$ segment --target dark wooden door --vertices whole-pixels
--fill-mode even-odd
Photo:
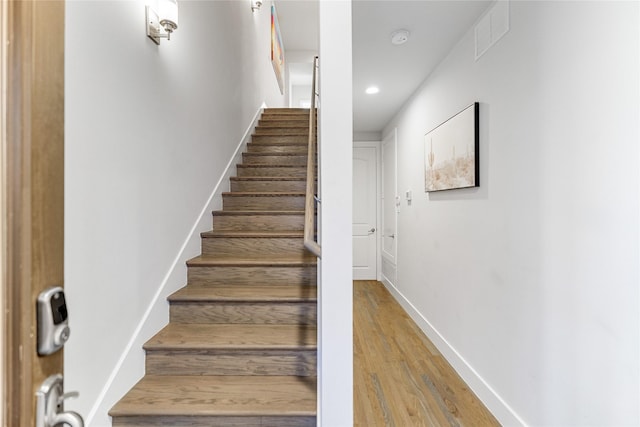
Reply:
[[[5,231],[2,235],[3,269],[2,281],[4,321],[2,382],[4,386],[3,410],[4,426],[33,426],[35,422],[35,392],[44,379],[55,373],[63,373],[63,351],[44,357],[38,357],[36,345],[36,297],[42,291],[50,286],[63,286],[64,213],[64,2],[55,0],[41,1],[28,0],[18,1],[2,0],[4,29],[2,55],[2,73],[7,92],[3,100],[2,166],[2,220]]]

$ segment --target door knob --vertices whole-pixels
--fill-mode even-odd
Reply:
[[[370,228],[372,229],[368,230],[368,233],[371,234],[375,232],[377,230],[374,228]]]
[[[395,239],[395,234],[392,234],[387,237],[389,237]]]

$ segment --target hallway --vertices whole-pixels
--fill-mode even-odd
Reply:
[[[354,281],[354,426],[395,426],[399,427],[418,426],[498,426],[499,424],[427,338],[379,281]]]

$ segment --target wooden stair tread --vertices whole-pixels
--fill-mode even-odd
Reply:
[[[213,214],[218,216],[221,215],[245,216],[264,215],[304,215],[305,212],[302,210],[278,210],[280,211],[266,210],[255,211],[247,210],[240,210],[232,211],[218,210],[213,212]]]
[[[262,117],[254,129],[258,130],[266,128],[271,128],[271,124],[275,122],[280,122],[293,123],[293,125],[287,125],[282,127],[289,129],[292,128],[301,129],[307,131],[309,130],[309,114],[285,115],[275,115],[271,114],[266,117]]]
[[[244,231],[228,230],[220,231],[213,230],[201,233],[201,237],[206,238],[224,237],[233,238],[294,238],[303,237],[303,230],[293,231]]]
[[[308,153],[286,152],[270,152],[266,153],[262,152],[246,152],[242,155],[249,157],[286,157],[290,156],[301,157],[307,157]]]
[[[265,111],[262,116],[260,120],[265,121],[269,121],[274,120],[278,121],[287,120],[305,121],[308,125],[309,116],[309,112],[295,111],[291,112],[287,111],[277,112]]]
[[[284,112],[285,114],[280,113],[280,114],[268,111],[265,111],[259,120],[273,120],[280,121],[284,120],[288,121],[293,120],[299,121],[303,121],[308,124],[309,116],[309,111]]]
[[[307,138],[304,136],[288,136],[260,135],[253,135],[251,140],[251,144],[260,145],[277,145],[282,146],[304,144]]]
[[[252,285],[190,285],[186,286],[172,294],[168,299],[171,302],[245,302],[249,303],[262,302],[310,302],[317,301],[317,290],[316,286],[308,285],[303,286],[287,285],[266,285],[254,284]]]
[[[259,127],[273,128],[271,127],[284,128],[309,128],[309,120],[298,116],[298,118],[278,118],[260,119]]]
[[[298,257],[283,257],[279,258],[271,257],[249,258],[245,257],[241,258],[233,257],[205,257],[199,256],[187,261],[187,265],[191,267],[223,266],[256,267],[288,267],[313,266],[317,264],[316,258],[309,255],[302,255]]]
[[[304,130],[308,132],[309,128],[309,114],[305,115],[293,115],[281,116],[271,115],[261,118],[257,127],[253,128],[257,130],[262,129],[280,128],[289,129],[297,129]]]
[[[284,127],[275,127],[261,126],[257,128],[256,127],[254,135],[274,135],[293,136],[308,137],[309,132],[307,127],[294,127],[290,126]]]
[[[271,134],[290,135],[296,135],[303,136],[308,138],[309,132],[308,121],[303,125],[275,123],[290,120],[282,120],[271,118],[264,122],[254,129],[253,134],[256,135],[268,135],[270,131],[275,131]],[[318,131],[316,129],[315,134],[317,135]]]
[[[294,168],[305,169],[306,171],[306,165],[286,164],[237,164],[236,167],[243,168],[272,168],[276,167],[281,168]]]
[[[275,350],[315,349],[317,332],[315,326],[305,325],[253,324],[189,324],[171,323],[144,344],[144,350],[262,350],[266,351]]]
[[[231,177],[230,179],[233,181],[304,181],[307,179],[304,177],[282,177],[260,176],[248,176],[246,177]]]
[[[282,144],[289,143],[308,143],[308,132],[297,135],[290,135],[286,134],[276,135],[269,135],[252,133],[250,143],[263,143],[268,141],[271,142],[277,141]]]
[[[316,377],[272,376],[166,376],[144,376],[124,398],[117,403],[109,413],[112,417],[139,416],[300,416],[316,416]]]
[[[272,145],[277,146],[290,147],[295,146],[304,147],[308,147],[308,141],[306,142],[291,142],[283,144],[279,143],[276,141],[266,141],[261,143],[249,142],[246,144],[249,146],[253,145],[262,146],[270,146]]]
[[[240,197],[267,197],[290,196],[305,196],[305,193],[303,192],[283,191],[285,192],[223,192],[222,194],[223,196]]]
[[[264,113],[266,114],[273,113],[293,113],[297,114],[304,113],[309,114],[310,110],[309,108],[295,107],[268,107],[264,109]]]

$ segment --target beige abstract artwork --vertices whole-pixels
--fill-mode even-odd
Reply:
[[[425,191],[429,192],[461,188],[475,187],[479,186],[478,171],[478,127],[479,103],[474,103],[435,128],[425,135]]]

